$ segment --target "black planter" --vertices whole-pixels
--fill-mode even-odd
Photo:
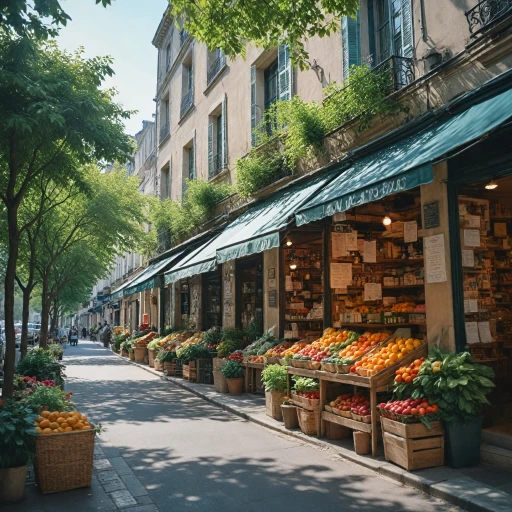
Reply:
[[[445,423],[445,461],[447,465],[455,469],[465,468],[478,465],[480,462],[480,452],[482,417],[477,417],[472,420],[464,424],[456,422]]]

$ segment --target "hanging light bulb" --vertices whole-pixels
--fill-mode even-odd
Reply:
[[[287,239],[286,244],[288,247],[292,246],[292,245],[293,241],[292,243],[291,239]]]
[[[290,267],[291,270],[295,270],[297,268],[297,264],[295,263],[290,263],[289,267]]]
[[[388,226],[392,224],[392,220],[387,214],[382,220],[382,222],[384,226]]]
[[[485,185],[485,189],[489,190],[493,190],[497,188],[498,186],[498,184],[493,180],[490,181],[490,182]]]

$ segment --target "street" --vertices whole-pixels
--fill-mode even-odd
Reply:
[[[92,421],[101,423],[106,431],[99,437],[105,456],[115,461],[116,468],[128,465],[136,479],[121,477],[138,500],[132,510],[179,510],[202,511],[206,510],[239,511],[242,506],[246,511],[317,510],[419,510],[424,511],[459,510],[452,506],[418,492],[349,462],[331,459],[321,450],[240,419],[161,379],[125,361],[93,342],[80,340],[78,347],[66,347],[64,361],[67,366],[67,389],[74,392],[73,399],[78,410],[88,415]],[[95,503],[94,510],[116,510],[109,501],[103,508]],[[85,498],[83,491],[69,491],[68,500],[75,494]],[[55,498],[49,495],[39,499],[45,511],[44,502]],[[102,482],[102,472],[96,472]],[[118,489],[125,488],[120,482]]]

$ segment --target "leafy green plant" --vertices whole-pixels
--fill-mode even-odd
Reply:
[[[217,353],[218,357],[222,358],[227,356],[236,350],[236,343],[228,340],[229,341],[225,341],[221,342],[217,348]]]
[[[63,387],[64,383],[64,366],[58,363],[54,358],[50,351],[42,349],[33,349],[28,352],[26,356],[19,361],[15,372],[20,375],[34,377],[39,381],[49,380],[53,380],[57,386]]]
[[[159,347],[159,341],[162,339],[159,337],[157,338],[155,338],[148,343],[147,348],[150,349],[155,349]]]
[[[428,398],[429,402],[438,404],[442,419],[448,422],[466,423],[480,414],[483,406],[489,404],[486,396],[495,385],[490,379],[494,376],[492,369],[484,365],[478,364],[467,351],[459,354],[446,352],[434,347],[430,352],[427,360],[422,363],[418,375],[413,381],[415,389],[412,393],[412,398]]]
[[[292,376],[294,383],[294,388],[296,391],[307,392],[314,391],[319,389],[319,383],[318,379],[314,379],[305,377],[296,376]]]
[[[68,411],[73,409],[65,394],[61,389],[56,387],[38,386],[25,400],[28,406],[30,406],[34,411],[38,411],[40,408],[47,407],[51,411]]]
[[[51,353],[54,358],[54,359],[58,359],[63,356],[64,351],[60,345],[56,344],[49,344],[47,350]]]
[[[188,364],[190,361],[194,361],[198,359],[211,359],[211,355],[208,349],[203,346],[198,344],[199,345],[190,345],[182,349],[177,349],[177,356],[184,364]]]
[[[221,329],[217,327],[213,327],[205,332],[202,343],[201,344],[206,347],[215,345],[219,344],[219,343],[221,339]]]
[[[115,351],[119,352],[121,348],[121,344],[127,339],[127,337],[124,333],[122,334],[117,334],[119,335],[114,334],[112,337],[112,344],[115,350]]]
[[[26,403],[9,400],[4,405],[0,405],[0,468],[12,468],[22,466],[30,462],[35,454],[35,422],[37,415],[33,411]]]
[[[285,391],[287,388],[288,377],[287,368],[284,366],[275,364],[269,365],[262,371],[262,381],[267,391]]]
[[[227,342],[225,341],[231,342],[235,344],[235,349],[240,349],[244,341],[245,336],[245,332],[243,330],[234,328],[223,328],[221,331],[221,342]]]
[[[176,351],[172,350],[168,350],[162,349],[157,353],[156,359],[162,363],[167,362],[172,362],[175,358],[176,360],[177,356]]]
[[[244,368],[238,362],[231,360],[232,361],[227,361],[223,363],[220,369],[221,373],[226,379],[235,378],[242,378],[244,375]]]

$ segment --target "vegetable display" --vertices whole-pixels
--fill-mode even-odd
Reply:
[[[319,387],[319,383],[318,379],[315,379],[293,375],[292,379],[294,382],[294,389],[298,392],[305,392],[318,391]]]
[[[262,372],[261,378],[263,383],[265,386],[265,390],[270,391],[285,391],[287,388],[287,368],[283,366],[274,364],[275,365],[268,365]]]
[[[226,379],[235,378],[242,378],[244,375],[244,369],[238,362],[231,360],[233,361],[227,361],[223,363],[220,369],[221,373]]]
[[[183,348],[183,344],[176,352],[178,358],[185,364],[189,364],[190,361],[194,361],[198,359],[211,359],[211,355],[208,349],[201,345],[197,344],[192,344],[194,345],[189,345]]]
[[[245,356],[253,356],[264,355],[267,351],[275,346],[279,343],[279,340],[272,335],[273,328],[265,332],[261,337],[252,343],[247,347],[243,351]]]

